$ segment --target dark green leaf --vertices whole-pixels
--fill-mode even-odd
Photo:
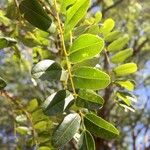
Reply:
[[[17,41],[15,39],[7,37],[0,37],[0,50],[4,48],[9,47],[17,43]]]
[[[54,61],[52,60],[43,60],[41,61],[35,65],[32,69],[32,72],[33,78],[40,78],[42,80],[49,80],[47,81],[56,80],[60,80],[62,72],[62,69],[60,65]]]
[[[95,90],[100,89],[106,88],[110,83],[110,79],[109,75],[108,75],[104,72],[98,69],[89,67],[82,67],[75,69],[73,73],[73,80],[76,88],[91,89]]]
[[[92,110],[99,109],[101,106],[102,108],[102,106],[104,102],[103,98],[94,92],[95,91],[89,90],[80,90],[78,94],[78,96],[76,100],[76,104],[77,106],[86,108],[90,110]]]
[[[75,134],[78,130],[80,126],[80,123],[81,119],[79,115],[80,114],[75,113],[74,114],[70,114],[66,116],[62,122],[57,128],[55,132],[53,134],[53,145],[56,147],[61,147],[63,146],[72,139]]]
[[[100,53],[103,49],[104,47],[104,43],[103,39],[100,38],[100,37],[90,34],[85,34],[81,35],[78,39],[76,39],[70,49],[70,51],[69,58],[72,63],[77,63],[83,61],[87,59],[89,59]]]
[[[75,4],[67,10],[66,20],[65,25],[65,33],[67,34],[76,26],[79,21],[83,18],[87,11],[90,3],[90,0],[84,0],[80,1],[82,0],[77,0]]]
[[[44,114],[48,115],[52,116],[50,115],[55,115],[61,113],[62,113],[66,110],[67,106],[71,103],[74,98],[73,95],[68,92],[69,91],[63,90],[61,90],[59,91],[55,93],[54,93],[45,100],[43,104],[43,108]]]
[[[86,130],[84,130],[81,135],[79,142],[79,150],[95,150],[95,143],[93,138],[91,134],[89,134],[91,133]]]
[[[49,31],[47,30],[50,29],[52,22],[51,18],[48,15],[44,10],[38,0],[23,0],[19,6],[20,11],[24,18],[33,25],[38,28],[45,31]]]
[[[5,80],[0,77],[0,90],[2,90],[6,87],[6,83]]]
[[[114,71],[115,72],[117,76],[125,76],[136,72],[137,70],[137,65],[134,63],[127,63],[122,65],[121,65],[115,68]]]
[[[90,114],[86,114],[84,118],[84,122],[86,129],[90,131],[92,133],[99,137],[103,138],[104,139],[112,139],[118,137],[119,133],[119,131],[110,123],[106,121],[100,117],[97,116],[91,113]]]

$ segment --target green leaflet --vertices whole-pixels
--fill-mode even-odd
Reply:
[[[77,0],[75,4],[67,10],[65,25],[65,31],[66,35],[76,26],[79,21],[83,18],[87,11],[90,3],[90,0],[84,0],[80,1],[82,0]]]
[[[66,116],[62,122],[56,129],[53,134],[52,141],[53,141],[53,145],[58,148],[58,147],[62,147],[63,146],[72,139],[75,134],[78,130],[80,126],[80,123],[81,119],[79,115],[80,114],[74,113],[72,114],[70,114]]]
[[[50,150],[52,149],[46,146],[41,146],[40,145],[39,150]]]
[[[108,35],[113,29],[115,25],[115,23],[113,19],[109,18],[110,19],[105,20],[103,24],[103,25],[100,30],[104,36],[104,37]]]
[[[27,108],[28,111],[31,112],[35,111],[38,107],[38,103],[37,99],[33,99],[29,101]]]
[[[15,39],[7,37],[0,37],[0,50],[4,48],[12,46],[18,42],[15,40]]]
[[[117,76],[125,76],[136,72],[137,70],[137,65],[134,63],[127,63],[122,65],[121,65],[115,68],[114,71],[115,72]]]
[[[119,133],[119,131],[110,123],[106,121],[100,117],[97,116],[91,113],[87,114],[86,114],[84,118],[84,123],[87,130],[88,130],[95,135],[102,138],[107,140],[112,139],[118,137]]]
[[[60,12],[64,14],[65,14],[67,9],[69,8],[67,7],[71,7],[76,1],[77,0],[60,0],[60,6],[61,4]]]
[[[24,18],[33,25],[38,28],[45,31],[49,31],[47,30],[50,29],[52,22],[51,18],[48,15],[44,10],[41,5],[38,1],[39,0],[23,0],[19,6],[20,11]]]
[[[133,103],[130,102],[137,102],[137,98],[132,94],[127,92],[120,91],[119,90],[116,94],[117,97],[122,100],[129,106]]]
[[[81,62],[88,59],[92,58],[96,55],[100,53],[103,49],[104,47],[104,43],[103,39],[97,36],[90,34],[84,34],[82,35],[78,38],[75,40],[70,49],[69,58],[72,63],[76,63]]]
[[[62,72],[62,70],[61,66],[57,63],[55,61],[46,59],[47,60],[43,60],[39,62],[32,68],[32,72],[33,78],[40,78],[42,80],[49,80],[47,81],[56,80],[60,80]]]
[[[15,127],[16,132],[22,135],[31,135],[31,131],[28,127],[24,126],[20,126],[16,128]]]
[[[78,96],[76,100],[76,104],[77,106],[86,108],[90,110],[95,110],[100,108],[100,106],[101,108],[104,102],[103,98],[94,92],[95,91],[89,90],[83,90],[83,89],[79,91]]]
[[[85,130],[84,130],[81,135],[79,142],[79,150],[95,150],[95,143],[93,138],[89,131]]]
[[[121,36],[121,32],[117,30],[118,31],[113,31],[108,34],[107,33],[107,37],[106,35],[104,39],[106,42],[111,42],[117,39]]]
[[[110,83],[110,79],[109,75],[104,72],[99,70],[99,69],[88,67],[83,66],[83,67],[78,68],[74,70],[73,75],[73,80],[76,88],[91,89],[95,90],[100,89],[106,88]]]
[[[115,83],[126,89],[130,91],[133,91],[134,89],[135,84],[134,81],[126,80],[128,81],[116,81]]]
[[[59,91],[55,93],[54,93],[47,98],[44,102],[42,106],[44,113],[44,114],[52,116],[53,115],[60,114],[58,113],[63,113],[72,101],[74,99],[73,95],[69,93],[70,92],[65,90],[61,90]]]
[[[133,52],[133,49],[132,48],[128,48],[128,49],[123,50],[112,56],[111,61],[114,63],[121,63],[125,61],[125,60],[131,56],[132,56]]]
[[[114,41],[109,45],[107,49],[109,50],[107,51],[113,52],[118,51],[124,48],[128,42],[129,40],[129,36],[127,35],[123,35],[125,36],[121,37],[118,39]]]
[[[0,90],[3,90],[6,86],[7,85],[5,80],[0,77]]]

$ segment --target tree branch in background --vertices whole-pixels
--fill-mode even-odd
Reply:
[[[147,37],[138,47],[134,49],[133,56],[134,56],[141,51],[141,50],[144,46],[149,40]],[[137,42],[136,41],[136,43],[137,43]],[[135,45],[135,47],[136,47],[136,46]]]

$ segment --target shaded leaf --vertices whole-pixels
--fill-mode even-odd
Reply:
[[[86,108],[90,110],[92,110],[99,109],[101,106],[102,108],[102,106],[104,102],[103,98],[93,91],[91,90],[80,90],[78,94],[78,96],[76,100],[76,104],[77,106]]]
[[[83,61],[87,59],[89,59],[100,53],[103,49],[104,47],[104,43],[103,39],[97,36],[90,34],[84,34],[82,35],[74,41],[74,42],[70,49],[69,58],[72,63],[77,63]]]
[[[95,90],[100,89],[106,88],[110,83],[110,79],[109,75],[108,75],[104,72],[100,70],[95,68],[87,67],[83,66],[85,67],[81,67],[74,70],[73,75],[73,80],[76,88],[91,89]]]
[[[78,130],[80,126],[80,123],[81,119],[79,115],[80,114],[75,113],[74,114],[70,114],[65,117],[61,124],[57,127],[56,131],[54,131],[52,139],[53,141],[53,145],[56,147],[61,147],[63,146],[72,139],[75,134]]]
[[[60,80],[61,76],[62,70],[61,66],[59,64],[52,60],[43,60],[39,62],[32,68],[32,72],[33,78],[40,78],[42,80],[49,80],[47,81],[56,80]]]
[[[137,70],[137,65],[134,63],[127,63],[122,65],[121,65],[115,68],[114,71],[115,72],[117,76],[125,76],[136,72]]]
[[[55,93],[54,93],[45,100],[42,106],[44,114],[49,115],[55,115],[61,113],[63,113],[72,101],[74,99],[73,95],[69,93],[70,92],[65,90],[61,90],[59,91]]]
[[[19,6],[20,11],[24,18],[33,25],[38,28],[45,31],[49,31],[48,30],[51,26],[52,22],[51,18],[50,18],[41,5],[38,1],[39,0],[23,0]]]
[[[100,30],[104,36],[108,35],[108,33],[110,33],[113,29],[115,25],[115,23],[113,19],[109,18],[110,19],[105,20]]]
[[[97,116],[91,113],[87,114],[86,114],[84,118],[84,123],[87,130],[88,130],[95,135],[104,139],[112,139],[118,137],[119,133],[119,131],[110,123],[106,121],[100,117]]]
[[[95,150],[95,143],[93,138],[89,131],[85,130],[84,130],[81,135],[79,142],[79,150]]]

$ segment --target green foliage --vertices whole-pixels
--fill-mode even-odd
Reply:
[[[125,76],[136,72],[137,70],[137,65],[134,63],[127,63],[116,67],[114,70],[114,72],[115,72],[117,76]]]
[[[90,131],[92,133],[99,137],[106,139],[112,139],[118,136],[119,135],[119,131],[111,124],[103,119],[91,113],[87,114],[86,114],[84,118],[84,122],[86,129]]]
[[[16,132],[25,136],[31,136],[32,138],[28,141],[30,146],[36,146],[40,150],[47,150],[50,148],[63,148],[73,140],[74,141],[77,134],[81,137],[76,141],[79,149],[84,150],[95,150],[95,143],[94,139],[98,137],[108,140],[111,140],[119,137],[119,131],[115,126],[102,118],[99,115],[100,110],[104,107],[105,99],[105,91],[106,91],[113,86],[114,90],[113,98],[115,106],[120,106],[126,109],[133,110],[132,102],[136,101],[135,97],[130,93],[134,88],[133,82],[129,79],[119,78],[135,73],[137,70],[137,65],[134,63],[127,62],[133,54],[133,50],[130,48],[126,48],[129,41],[129,36],[115,29],[115,21],[110,18],[103,21],[101,12],[97,12],[94,17],[88,16],[87,11],[90,4],[90,0],[68,0],[58,2],[54,0],[54,3],[50,4],[46,2],[34,0],[23,0],[19,5],[20,12],[23,18],[25,19],[35,27],[40,28],[33,31],[33,27],[32,27],[24,21],[22,27],[23,32],[19,30],[16,34],[14,30],[14,35],[17,40],[27,47],[32,47],[33,50],[31,56],[33,63],[32,67],[27,67],[31,73],[30,80],[38,91],[44,91],[41,96],[33,94],[33,98],[27,103],[25,108],[19,103],[15,103],[21,110],[15,112]],[[2,49],[12,46],[15,52],[15,58],[21,62],[20,51],[13,45],[16,44],[16,40],[4,37],[0,38],[0,48]],[[0,90],[2,90],[6,85],[5,81],[0,77]],[[57,26],[57,30],[53,30],[54,34],[49,32],[55,25]],[[31,53],[29,49],[27,50]]]
[[[69,8],[66,13],[65,29],[65,33],[68,34],[77,24],[84,16],[86,13],[86,12],[88,9],[90,2],[90,0],[81,0],[83,1],[77,0],[74,5],[71,5],[73,6]]]
[[[56,131],[54,131],[53,136],[53,143],[55,147],[61,147],[72,139],[75,134],[78,130],[80,126],[80,123],[81,119],[79,115],[80,114],[75,113],[74,114],[70,114],[65,117],[64,119],[56,129]]]
[[[33,1],[27,0],[23,0],[20,5],[19,7],[20,11],[26,20],[30,22],[30,23],[36,27],[38,27],[38,28],[43,30],[46,31],[50,28],[52,21],[51,19],[44,10],[40,4],[37,0],[31,0]]]
[[[95,145],[94,140],[92,136],[89,131],[85,130],[81,133],[81,135],[79,143],[79,150],[92,150],[90,149],[95,150]]]
[[[102,40],[101,38],[91,34],[84,34],[79,37],[79,38],[74,41],[70,49],[69,54],[69,58],[71,62],[72,63],[76,63],[92,58],[96,55],[100,53],[103,50],[104,44],[103,38]]]
[[[85,67],[81,67],[74,70],[73,74],[73,78],[75,85],[76,88],[91,89],[95,90],[100,89],[102,89],[106,87],[110,84],[110,79],[109,74],[108,76],[105,72],[101,71],[98,69],[90,67],[86,67],[84,66]]]

